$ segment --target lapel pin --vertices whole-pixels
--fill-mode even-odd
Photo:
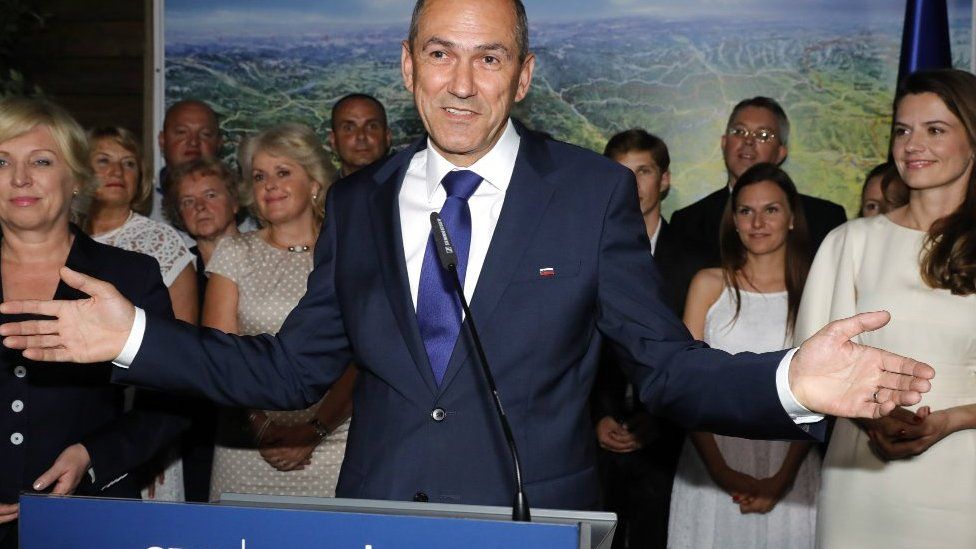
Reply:
[[[556,275],[556,270],[552,267],[545,267],[539,269],[539,273],[540,277],[552,277]]]

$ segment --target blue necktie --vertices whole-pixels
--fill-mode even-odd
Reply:
[[[441,266],[432,236],[428,240],[421,272],[417,303],[417,316],[419,328],[429,359],[436,383],[441,384],[460,331],[462,315],[460,303],[455,293],[451,275]],[[447,198],[441,210],[440,214],[458,257],[457,272],[463,287],[471,235],[471,219],[468,200],[483,179],[477,174],[467,169],[449,172],[441,182],[447,194]]]

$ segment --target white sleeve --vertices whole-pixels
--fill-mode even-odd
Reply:
[[[799,403],[789,386],[789,368],[793,357],[798,349],[794,347],[784,356],[779,365],[776,372],[776,385],[778,394],[783,407],[795,424],[814,423],[824,419],[823,415],[815,413],[811,411]]]
[[[134,360],[141,346],[145,334],[146,324],[146,318],[145,313],[140,307],[135,307],[135,315],[131,329],[127,339],[121,352],[112,362],[115,366],[123,368],[128,368]]]

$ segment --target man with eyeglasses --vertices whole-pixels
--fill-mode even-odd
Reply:
[[[709,256],[710,262],[717,265],[720,259],[719,242],[719,229],[722,215],[738,177],[753,165],[764,162],[779,165],[784,162],[788,154],[789,121],[783,108],[774,99],[758,96],[738,102],[730,116],[725,133],[721,136],[721,146],[728,176],[726,185],[695,203],[673,213],[671,220],[671,226],[675,232],[688,241],[696,244]],[[846,221],[846,212],[840,205],[823,199],[801,194],[800,202],[805,212],[810,232],[811,254],[815,253],[821,242],[830,231]]]

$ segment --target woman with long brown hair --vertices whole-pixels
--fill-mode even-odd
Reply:
[[[797,323],[797,337],[806,337],[827,320],[849,316],[858,312],[888,309],[892,320],[881,329],[858,336],[857,342],[899,353],[907,353],[934,366],[938,375],[922,407],[913,411],[898,408],[889,418],[856,422],[837,420],[825,460],[819,512],[818,545],[825,547],[971,547],[976,541],[976,465],[976,261],[976,176],[973,166],[976,149],[976,76],[956,69],[917,73],[907,78],[896,95],[890,149],[900,176],[910,190],[908,204],[878,217],[851,221],[831,234],[820,248],[809,277]],[[873,396],[883,402],[885,389]]]
[[[759,163],[742,174],[734,187],[721,224],[720,244],[722,267],[701,270],[692,281],[683,318],[693,336],[727,352],[772,351],[788,347],[809,263],[807,225],[795,185],[785,172],[773,164]],[[691,434],[679,462],[672,495],[668,546],[681,547],[812,547],[819,459],[807,443],[756,441],[697,432]]]

